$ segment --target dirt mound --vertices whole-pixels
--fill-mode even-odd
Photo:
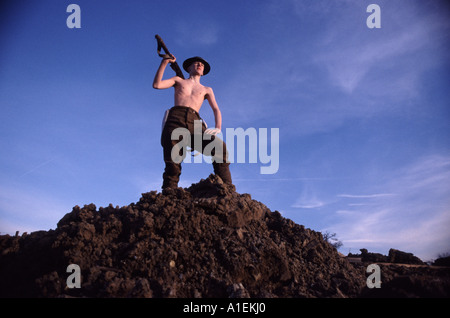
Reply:
[[[250,195],[237,193],[233,186],[224,185],[220,179],[213,175],[186,189],[179,189],[163,194],[155,191],[143,194],[139,202],[122,207],[109,206],[97,209],[94,204],[74,208],[59,221],[55,230],[41,231],[14,237],[8,235],[0,237],[0,297],[7,297],[206,297],[357,297],[366,282],[364,272],[355,268],[338,255],[337,251],[323,239],[321,233],[313,231],[282,217],[278,211],[272,212],[263,204],[251,199]],[[69,264],[77,264],[81,271],[81,288],[68,288],[66,280],[71,274],[66,271]]]
[[[381,288],[375,288],[371,289],[365,288],[360,297],[375,298],[450,298],[450,268],[424,265],[386,263],[379,263],[381,275]],[[367,263],[363,265],[366,268]]]

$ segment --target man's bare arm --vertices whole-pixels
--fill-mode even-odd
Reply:
[[[176,80],[177,76],[173,77],[169,79],[163,80],[162,79],[165,69],[169,63],[171,63],[175,62],[176,58],[174,56],[173,59],[163,59],[156,73],[153,83],[153,88],[158,89],[166,89],[172,87],[176,84]]]
[[[222,122],[222,117],[221,112],[216,101],[212,88],[207,88],[207,93],[205,97],[208,101],[213,111],[215,119],[215,128],[219,131],[215,131],[215,133],[211,133],[215,130],[209,128],[210,132],[208,133],[216,134],[221,130]]]

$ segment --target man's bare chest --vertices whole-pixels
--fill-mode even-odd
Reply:
[[[179,86],[177,90],[176,88],[176,93],[180,95],[185,97],[189,97],[197,99],[204,99],[204,98],[206,94],[206,89],[203,85],[196,83],[184,83],[180,85]]]

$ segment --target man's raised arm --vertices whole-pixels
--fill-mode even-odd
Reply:
[[[176,59],[172,54],[173,58],[174,59],[163,59],[156,73],[153,83],[153,88],[158,89],[164,89],[169,88],[174,86],[176,82],[175,80],[176,76],[166,80],[162,80],[162,79],[165,69],[169,63],[174,63]]]

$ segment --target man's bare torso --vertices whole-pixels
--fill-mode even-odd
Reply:
[[[180,78],[176,80],[175,89],[175,93],[174,97],[175,101],[175,105],[184,106],[190,107],[199,112],[204,100],[205,100],[208,93],[208,88],[204,86],[192,79],[182,79]]]
[[[174,63],[177,60],[172,55],[173,59],[163,59],[158,69],[153,82],[153,88],[158,89],[165,89],[174,87],[175,91],[175,105],[189,107],[199,112],[204,100],[206,99],[213,110],[215,121],[215,129],[208,129],[210,134],[216,134],[221,131],[222,121],[221,113],[216,101],[212,88],[204,86],[200,84],[200,78],[203,74],[204,66],[201,61],[196,61],[189,66],[189,73],[190,77],[187,80],[177,76],[164,80],[162,79],[165,69],[169,62]]]

